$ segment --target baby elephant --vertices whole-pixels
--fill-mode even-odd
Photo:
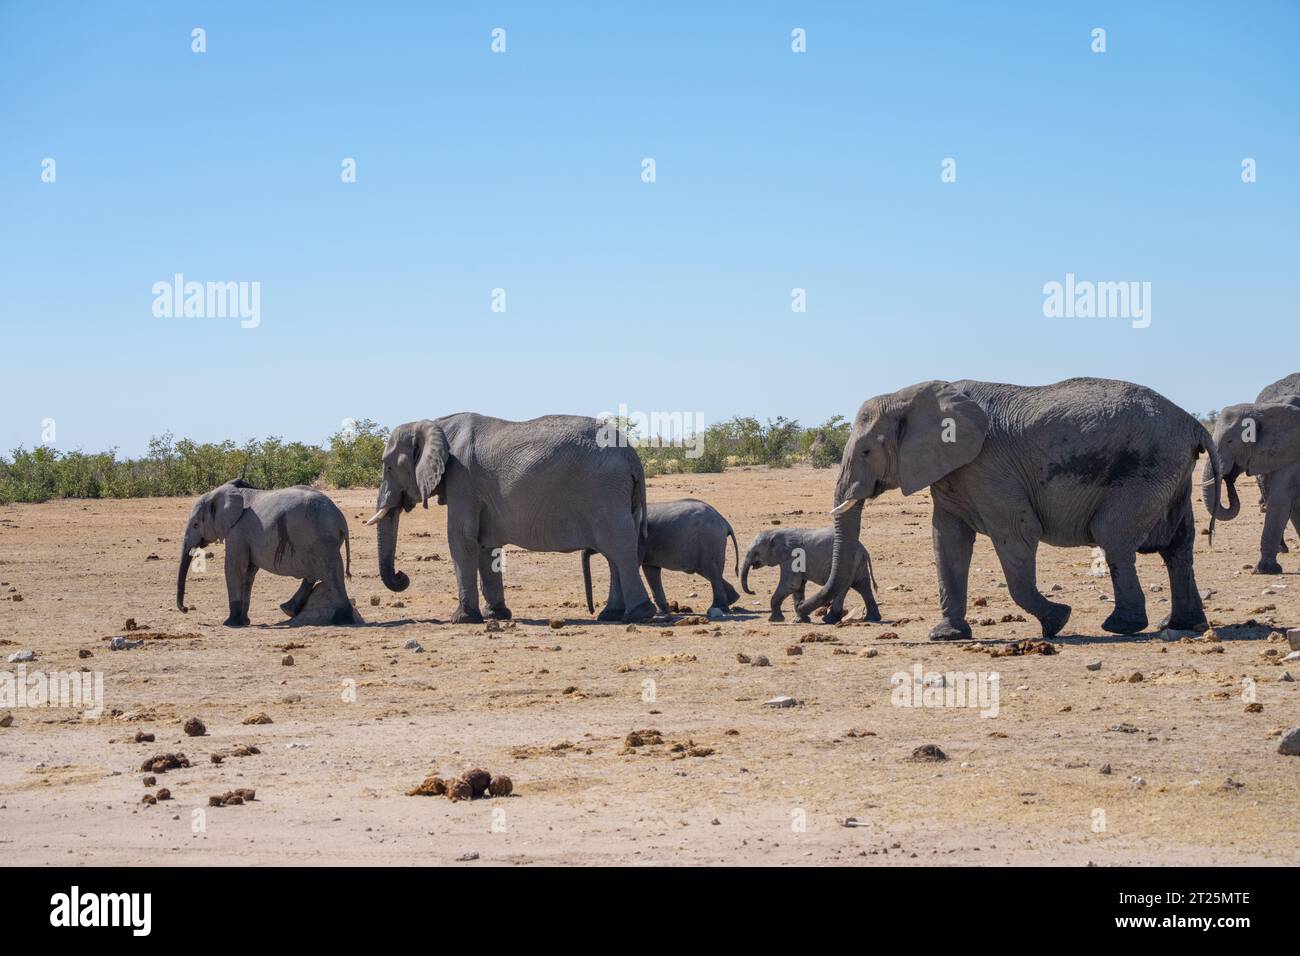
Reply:
[[[793,593],[796,606],[804,600],[805,582],[810,581],[819,586],[829,579],[833,552],[834,528],[827,527],[815,529],[788,528],[765,530],[756,535],[748,550],[740,575],[743,590],[749,594],[755,594],[748,588],[748,573],[751,568],[780,566],[780,578],[771,599],[770,621],[784,621],[781,605]],[[868,621],[881,621],[881,615],[872,591],[874,581],[869,554],[861,542],[855,542],[854,562],[850,587],[859,593],[866,605]],[[843,596],[828,609],[823,621],[831,625],[843,618]],[[796,618],[803,623],[809,623],[809,617],[800,615]]]
[[[239,627],[250,624],[248,613],[253,581],[259,569],[302,579],[297,593],[280,607],[290,618],[300,614],[317,585],[324,589],[322,596],[333,610],[332,624],[351,624],[355,620],[343,578],[350,577],[350,544],[346,520],[337,506],[325,494],[303,485],[279,490],[257,490],[238,478],[199,497],[190,514],[184,537],[177,586],[177,606],[184,612],[186,577],[194,551],[216,541],[225,540],[225,572],[230,612],[224,626]],[[342,544],[347,552],[346,568],[338,550]]]
[[[725,518],[711,506],[700,500],[688,498],[666,503],[650,503],[647,507],[648,534],[641,547],[640,563],[660,613],[669,614],[670,609],[662,584],[661,571],[665,569],[700,575],[710,582],[712,589],[712,606],[726,612],[741,596],[724,578],[727,536],[731,538],[734,555],[738,561],[738,548],[733,530]],[[594,612],[590,572],[590,555],[594,552],[586,550],[582,557],[585,593],[589,611]]]

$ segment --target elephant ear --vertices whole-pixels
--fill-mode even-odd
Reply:
[[[988,416],[977,403],[945,382],[930,382],[918,387],[899,420],[900,436],[898,446],[898,473],[902,494],[909,495],[925,488],[973,460],[980,452],[988,431]]]
[[[245,501],[238,487],[248,487],[245,485],[235,486],[233,482],[213,491],[208,507],[217,539],[224,540],[229,534],[245,509]]]
[[[449,448],[446,436],[440,426],[433,422],[425,422],[418,432],[414,449],[416,482],[423,506],[427,508],[427,502],[430,497],[434,496],[444,476],[449,455]]]
[[[1242,444],[1246,451],[1246,472],[1251,476],[1268,473],[1300,461],[1300,407],[1289,402],[1259,404],[1242,416],[1242,425],[1246,424],[1246,419],[1253,419],[1255,423],[1255,442]]]

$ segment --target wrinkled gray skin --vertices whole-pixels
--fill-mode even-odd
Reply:
[[[1214,437],[1228,495],[1228,505],[1214,509],[1206,493],[1206,507],[1221,520],[1234,520],[1241,509],[1235,483],[1242,472],[1256,477],[1260,487],[1262,508],[1265,518],[1260,544],[1260,557],[1254,571],[1261,574],[1279,574],[1283,571],[1277,560],[1278,551],[1287,552],[1283,534],[1289,519],[1300,533],[1300,373],[1295,373],[1263,389],[1255,402],[1230,406],[1222,410],[1214,427]],[[1246,441],[1248,422],[1253,422],[1254,442]]]
[[[712,589],[712,606],[726,612],[739,598],[739,593],[724,579],[727,537],[731,538],[734,558],[739,558],[734,532],[724,517],[711,506],[700,500],[688,498],[666,503],[652,503],[647,506],[647,535],[642,545],[641,566],[660,612],[667,615],[671,611],[663,588],[661,571],[665,569],[699,575],[709,581]],[[584,587],[588,610],[594,611],[590,571],[590,551],[584,551],[582,557]],[[611,568],[611,583],[615,577]]]
[[[572,416],[547,416],[524,422],[505,421],[468,412],[400,425],[390,435],[384,455],[376,516],[369,521],[378,525],[379,571],[386,588],[400,592],[409,587],[409,576],[394,569],[399,516],[432,497],[447,507],[447,535],[457,581],[458,604],[453,623],[480,623],[479,582],[491,618],[511,618],[505,599],[500,555],[507,544],[535,551],[569,552],[589,549],[605,555],[614,569],[609,603],[600,614],[600,620],[642,621],[655,613],[639,577],[638,550],[645,533],[645,478],[637,452],[597,419]]]
[[[1059,547],[1094,545],[1105,549],[1116,605],[1102,627],[1115,634],[1133,634],[1147,628],[1145,599],[1135,568],[1137,553],[1160,553],[1170,576],[1172,611],[1164,626],[1198,631],[1207,625],[1193,570],[1194,523],[1190,480],[1199,451],[1213,449],[1213,439],[1196,419],[1150,389],[1120,381],[1081,378],[1035,387],[965,381],[923,383],[865,401],[856,415],[845,450],[835,492],[835,552],[830,583],[798,607],[804,615],[844,594],[852,579],[852,565],[840,557],[858,538],[863,502],[896,487],[908,496],[929,486],[933,502],[932,531],[943,620],[930,631],[931,640],[970,638],[971,630],[965,618],[969,567],[976,532],[991,537],[1013,600],[1039,620],[1044,638],[1054,637],[1068,621],[1070,607],[1045,599],[1036,584],[1036,553],[1040,541]],[[1217,505],[1219,482],[1215,464],[1212,482]]]
[[[781,607],[787,597],[793,594],[798,622],[810,624],[810,617],[798,611],[798,605],[805,600],[805,585],[808,580],[820,586],[830,580],[834,548],[834,527],[813,529],[795,528],[770,529],[759,532],[749,546],[741,572],[742,587],[748,595],[754,593],[748,586],[748,573],[752,568],[779,567],[780,575],[777,586],[771,597],[769,621],[784,621]],[[866,606],[866,621],[881,621],[881,615],[872,590],[874,581],[868,550],[855,539],[849,587],[861,596]],[[842,618],[845,592],[832,599],[830,613],[836,621]]]
[[[299,614],[316,586],[322,587],[329,606],[334,608],[333,624],[353,624],[353,610],[345,588],[345,576],[350,578],[350,543],[346,520],[336,505],[323,493],[305,486],[261,491],[235,479],[199,497],[191,510],[183,540],[177,584],[177,607],[184,612],[185,583],[194,550],[225,540],[225,573],[230,613],[224,624],[229,627],[247,626],[253,581],[259,569],[302,579],[297,593],[280,607],[290,618]],[[346,565],[339,551],[341,544],[347,553]]]

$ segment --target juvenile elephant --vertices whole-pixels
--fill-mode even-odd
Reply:
[[[1267,386],[1253,403],[1234,405],[1222,410],[1215,425],[1214,438],[1227,491],[1228,505],[1213,506],[1207,486],[1205,494],[1206,507],[1220,520],[1231,520],[1238,516],[1241,504],[1234,483],[1242,472],[1258,477],[1265,518],[1260,544],[1260,557],[1254,572],[1262,574],[1280,574],[1282,569],[1276,558],[1279,551],[1285,552],[1284,531],[1289,520],[1300,533],[1300,372]]]
[[[830,579],[834,546],[834,527],[814,529],[794,528],[770,529],[759,532],[750,545],[740,574],[742,587],[746,593],[753,594],[748,585],[748,574],[751,568],[779,567],[780,575],[777,586],[771,597],[769,621],[784,621],[781,607],[787,597],[793,594],[798,621],[809,624],[811,618],[797,610],[797,605],[804,601],[806,581],[822,586]],[[882,619],[873,591],[874,578],[868,550],[855,539],[849,587],[861,596],[866,606],[866,621],[878,621]],[[835,620],[841,620],[845,593],[833,598],[829,615]]]
[[[350,576],[350,542],[346,520],[336,505],[323,493],[305,486],[261,491],[236,478],[201,496],[192,507],[184,535],[177,585],[177,606],[183,613],[186,579],[194,551],[216,541],[225,540],[225,572],[230,612],[225,627],[248,626],[252,584],[259,569],[301,579],[299,590],[280,608],[292,618],[300,612],[317,586],[324,588],[323,596],[333,610],[332,624],[352,624],[355,618],[343,579]],[[346,563],[340,556],[340,544],[346,549]]]
[[[711,506],[700,500],[688,498],[666,503],[650,503],[647,508],[647,534],[641,549],[641,566],[660,612],[667,615],[671,611],[662,586],[662,569],[700,575],[709,581],[712,589],[712,606],[726,613],[739,598],[739,594],[724,578],[727,537],[731,538],[734,555],[738,561],[738,548],[733,530],[724,517]],[[588,612],[594,612],[590,571],[590,550],[584,550],[581,561]]]
[[[931,640],[968,639],[972,631],[965,619],[969,567],[976,532],[991,537],[1013,600],[1039,620],[1044,638],[1054,637],[1069,620],[1070,606],[1046,600],[1036,585],[1036,553],[1040,541],[1057,546],[1099,546],[1106,552],[1116,604],[1102,628],[1117,634],[1134,634],[1147,627],[1145,597],[1136,574],[1136,553],[1160,553],[1170,576],[1172,611],[1164,626],[1200,631],[1207,625],[1193,570],[1194,523],[1190,480],[1199,452],[1210,451],[1214,503],[1218,502],[1219,472],[1211,436],[1195,418],[1150,389],[1119,381],[1077,378],[1046,386],[1020,386],[969,381],[923,383],[865,401],[856,415],[844,452],[834,497],[835,534],[831,581],[798,608],[805,614],[842,596],[853,578],[852,562],[843,559],[859,533],[863,502],[896,487],[907,496],[929,486],[933,503],[932,531],[943,620],[930,631]]]
[[[491,616],[505,620],[512,615],[505,602],[502,569],[503,548],[509,544],[536,551],[570,552],[591,549],[607,557],[613,569],[609,602],[600,615],[601,620],[645,621],[655,613],[640,579],[638,551],[646,532],[645,480],[640,459],[624,435],[608,423],[591,418],[555,415],[517,423],[467,412],[400,425],[388,437],[375,515],[365,523],[378,525],[379,572],[386,587],[399,592],[409,587],[409,576],[394,569],[399,516],[432,497],[447,507],[447,535],[458,587],[458,604],[453,623],[481,623],[479,581]]]

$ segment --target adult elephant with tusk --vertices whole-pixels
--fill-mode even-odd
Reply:
[[[1283,571],[1277,560],[1278,551],[1285,551],[1284,530],[1290,520],[1300,533],[1300,372],[1276,382],[1262,390],[1254,403],[1234,405],[1222,410],[1215,425],[1214,438],[1228,496],[1228,506],[1213,503],[1206,485],[1205,505],[1220,520],[1234,520],[1240,512],[1240,503],[1235,484],[1242,472],[1257,477],[1265,518],[1260,544],[1260,557],[1254,571],[1261,574],[1279,574]]]
[[[432,497],[447,507],[447,535],[458,587],[458,604],[453,623],[480,623],[479,582],[491,616],[504,619],[512,616],[504,600],[501,551],[508,544],[536,551],[570,552],[590,549],[607,557],[616,577],[601,620],[643,621],[653,617],[654,609],[640,580],[638,551],[646,532],[645,478],[639,456],[613,424],[586,417],[550,416],[515,423],[468,412],[414,422],[395,427],[386,444],[376,514],[365,523],[377,525],[380,576],[388,589],[400,592],[409,587],[409,576],[394,569],[399,516]]]
[[[1150,389],[1120,381],[1080,378],[1046,386],[1020,386],[969,381],[923,383],[865,401],[856,415],[844,452],[834,498],[835,538],[830,582],[797,608],[804,615],[842,596],[852,580],[852,561],[843,559],[857,543],[863,503],[894,487],[908,496],[929,486],[933,502],[932,531],[943,620],[930,631],[931,640],[970,638],[966,615],[968,574],[976,532],[991,537],[1013,600],[1039,620],[1044,638],[1056,636],[1069,619],[1070,607],[1045,599],[1036,584],[1036,552],[1040,541],[1057,546],[1095,545],[1105,549],[1115,595],[1115,609],[1102,626],[1114,634],[1133,634],[1147,627],[1144,595],[1136,574],[1136,553],[1160,553],[1171,583],[1172,612],[1164,627],[1203,630],[1206,621],[1193,570],[1194,523],[1190,479],[1200,450],[1213,454],[1213,441],[1198,420]],[[1218,466],[1213,464],[1214,501],[1218,496]]]

